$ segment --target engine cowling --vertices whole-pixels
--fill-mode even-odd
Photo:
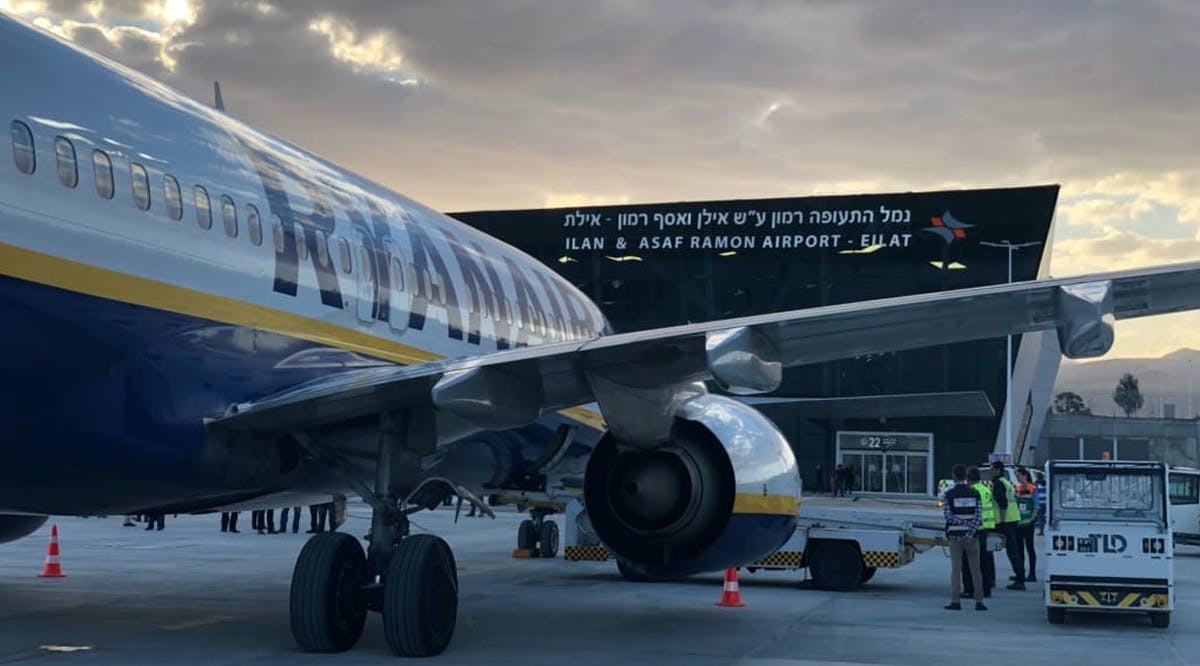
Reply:
[[[588,517],[597,536],[616,554],[625,567],[648,577],[675,577],[745,565],[777,550],[794,532],[801,484],[791,446],[770,420],[746,404],[721,396],[705,394],[685,402],[677,412],[667,444],[651,449],[626,446],[607,433],[593,451],[585,473],[584,494]]]
[[[38,530],[47,520],[47,516],[8,514],[0,514],[0,543],[6,543],[20,539]]]

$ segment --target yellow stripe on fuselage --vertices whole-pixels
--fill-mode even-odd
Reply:
[[[332,323],[264,306],[146,278],[131,275],[6,244],[0,242],[0,273],[23,280],[97,297],[238,326],[266,331],[351,351],[402,364],[418,364],[443,358],[424,350]],[[601,415],[581,407],[573,407],[558,413],[597,430],[605,428]]]
[[[0,243],[0,272],[24,280],[102,298],[249,328],[257,329],[362,353],[398,363],[415,364],[436,360],[441,357],[423,350],[327,322],[268,307],[115,271]]]
[[[740,514],[793,515],[797,515],[799,503],[796,497],[792,495],[751,493],[736,493],[732,513]]]

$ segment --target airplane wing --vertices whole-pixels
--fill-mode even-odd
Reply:
[[[1113,344],[1112,321],[1200,308],[1200,262],[907,296],[678,326],[505,351],[461,359],[450,359],[410,366],[374,368],[340,373],[252,403],[232,406],[228,415],[209,424],[211,428],[272,433],[298,432],[405,409],[427,410],[464,428],[492,430],[523,426],[543,413],[597,402],[609,428],[627,441],[652,443],[664,439],[677,405],[690,396],[688,387],[708,378],[735,394],[766,393],[779,386],[781,367],[1056,328],[1061,348],[1070,359],[1103,355]]]

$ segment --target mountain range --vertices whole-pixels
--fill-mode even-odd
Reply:
[[[1173,408],[1175,418],[1193,418],[1200,414],[1200,350],[1182,348],[1159,358],[1123,358],[1081,362],[1063,359],[1053,393],[1071,391],[1080,395],[1093,413],[1099,415],[1122,414],[1112,399],[1112,393],[1122,375],[1127,372],[1136,376],[1145,404],[1137,416],[1170,416]]]

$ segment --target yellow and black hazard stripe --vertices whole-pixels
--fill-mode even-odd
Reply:
[[[610,551],[604,546],[586,546],[574,545],[565,547],[563,553],[564,559],[568,561],[605,561],[609,559],[611,555]]]
[[[1136,610],[1141,609],[1166,609],[1169,605],[1169,594],[1162,592],[1151,592],[1105,589],[1057,589],[1051,588],[1049,605],[1091,608],[1107,608]]]
[[[865,566],[880,568],[899,568],[901,563],[899,554],[895,552],[877,551],[863,551],[862,555]]]
[[[802,566],[803,558],[803,552],[799,551],[777,551],[747,566],[752,567],[781,567],[798,568]]]

